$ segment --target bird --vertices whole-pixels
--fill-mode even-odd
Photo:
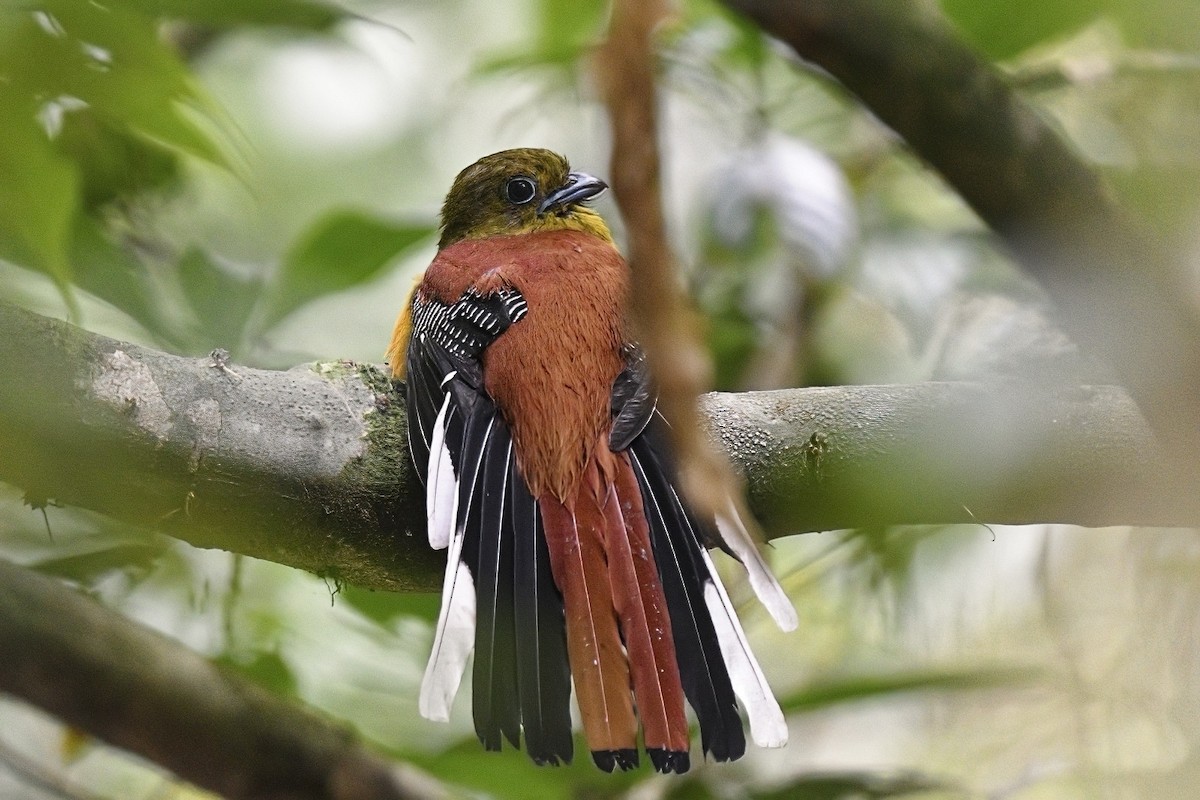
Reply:
[[[658,409],[645,354],[629,337],[625,306],[631,289],[629,269],[602,217],[587,204],[608,186],[545,148],[519,148],[487,155],[459,172],[442,204],[439,248],[400,313],[386,354],[390,370],[405,389],[409,454],[425,490],[429,543],[448,552],[441,606],[417,704],[424,718],[446,721],[472,652],[472,713],[475,731],[485,750],[501,750],[505,739],[540,765],[570,764],[574,754],[571,708],[572,688],[590,757],[605,772],[639,766],[641,748],[659,773],[685,773],[691,766],[688,705],[696,715],[703,756],[719,762],[739,759],[747,747],[738,701],[747,713],[752,739],[762,747],[781,747],[787,742],[787,722],[752,651],[707,549],[716,545],[741,561],[761,602],[784,631],[797,627],[796,612],[733,508],[708,519],[693,510],[679,488],[668,422]]]

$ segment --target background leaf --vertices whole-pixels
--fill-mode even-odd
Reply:
[[[911,692],[936,691],[961,691],[982,690],[1029,685],[1041,677],[1038,671],[1011,667],[983,668],[898,670],[867,675],[843,675],[812,679],[801,691],[780,698],[781,706],[789,712],[812,711],[843,703],[867,700],[884,696],[889,697]]]
[[[1007,2],[979,2],[975,0],[942,0],[941,4],[944,11],[974,44],[995,59],[1011,58],[1033,45],[1069,34],[1096,18],[1101,10],[1095,0],[1059,0],[1055,2],[1040,2],[1036,0],[1011,0]]]
[[[310,0],[244,0],[234,3],[223,0],[129,0],[131,5],[149,16],[187,20],[191,22],[222,27],[235,27],[245,25],[279,26],[302,30],[321,31],[328,29],[346,16],[346,12],[334,4]]]
[[[197,248],[192,248],[181,257],[177,266],[180,283],[197,319],[198,329],[194,336],[198,352],[206,352],[217,347],[224,348],[236,357],[240,350],[248,321],[262,292],[260,281],[238,276],[231,271],[213,263],[210,256]]]
[[[264,315],[263,329],[268,329],[302,305],[324,295],[363,283],[375,277],[405,251],[422,242],[434,232],[432,226],[392,222],[355,212],[335,212],[314,224],[286,256],[279,272],[272,284]]]
[[[754,800],[880,800],[937,792],[939,797],[946,797],[945,792],[953,788],[947,782],[916,774],[891,776],[862,772],[832,772],[820,774],[810,774],[788,782],[778,790],[752,793]],[[965,793],[956,793],[950,796],[965,796]]]
[[[79,174],[74,164],[57,153],[28,113],[29,104],[20,101],[8,87],[0,86],[0,177],[0,256],[46,271],[62,287],[69,285],[72,271],[68,256],[71,231],[78,208]]]

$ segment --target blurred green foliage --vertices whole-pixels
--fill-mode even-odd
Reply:
[[[481,154],[513,145],[548,145],[568,152],[577,165],[603,172],[605,127],[587,79],[589,50],[602,34],[608,5],[547,0],[328,3],[299,0],[21,0],[0,5],[0,297],[186,355],[224,347],[243,363],[282,367],[310,358],[379,359],[405,292],[432,250],[438,201],[455,172]],[[462,702],[448,727],[418,719],[415,697],[439,601],[432,595],[395,596],[342,587],[274,565],[191,547],[6,491],[0,509],[0,553],[64,579],[274,690],[346,720],[380,747],[476,794],[495,797],[990,797],[1014,800],[1139,796],[1099,790],[1187,772],[1200,747],[1194,668],[1198,559],[1190,532],[1143,537],[1116,531],[1099,541],[1078,531],[903,528],[832,533],[781,541],[772,557],[801,612],[802,632],[784,638],[748,603],[745,624],[792,721],[793,744],[783,752],[754,751],[739,765],[702,765],[673,785],[645,772],[602,776],[582,756],[568,769],[536,769],[522,755],[481,753]],[[713,0],[687,0],[662,35],[663,142],[671,223],[705,322],[720,388],[1007,377],[1039,370],[1087,374],[1057,343],[1042,295],[1008,261],[963,202],[823,73],[808,69]],[[1200,36],[1193,0],[985,3],[944,0],[939,9],[1020,88],[1163,238],[1194,247],[1200,176]],[[20,717],[16,733],[42,743],[42,757],[104,797],[154,797],[164,778],[100,747],[78,761],[61,755],[52,723]],[[8,776],[0,763],[0,795],[42,797]]]
[[[199,82],[188,60],[187,42],[258,26],[278,26],[298,32],[326,31],[347,13],[331,5],[297,0],[258,0],[248,3],[123,0],[102,4],[66,1],[17,3],[0,12],[0,172],[5,178],[0,194],[0,255],[12,263],[49,274],[73,310],[76,288],[88,291],[129,315],[160,344],[181,352],[201,353],[218,343],[237,355],[303,303],[372,279],[399,254],[426,238],[431,224],[398,223],[347,209],[316,223],[272,275],[246,276],[219,264],[216,255],[155,240],[147,218],[186,187],[185,170],[197,159],[243,180],[237,127]]]
[[[7,231],[5,252],[24,264],[47,271],[65,288],[71,281],[70,244],[75,218],[119,198],[157,187],[172,178],[173,164],[165,152],[177,152],[211,160],[221,159],[216,145],[184,111],[189,106],[198,109],[202,102],[184,62],[158,37],[155,21],[120,3],[108,7],[67,1],[34,5],[21,13],[10,10],[0,18],[0,106],[4,115],[0,123],[7,181],[0,212],[0,229]]]
[[[1054,3],[1045,3],[1034,0],[1000,3],[963,0],[942,0],[942,10],[959,25],[968,38],[994,59],[1004,59],[1013,57],[1038,44],[1071,34],[1093,20],[1098,15],[1097,3],[1093,0],[1066,0]]]

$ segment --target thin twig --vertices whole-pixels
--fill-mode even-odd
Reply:
[[[619,0],[614,5],[608,39],[597,55],[597,69],[614,133],[610,177],[615,197],[627,226],[629,259],[634,283],[630,305],[634,331],[647,354],[659,392],[659,406],[670,423],[686,494],[695,506],[713,515],[726,508],[725,498],[732,498],[741,507],[742,488],[728,462],[716,453],[709,444],[695,404],[699,395],[711,387],[713,370],[709,356],[702,345],[692,313],[682,295],[676,259],[668,243],[661,200],[660,159],[657,143],[657,117],[655,32],[668,14],[665,4],[657,0]],[[739,508],[745,521],[753,521],[744,508]]]

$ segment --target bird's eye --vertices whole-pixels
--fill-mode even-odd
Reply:
[[[534,183],[531,179],[524,177],[516,177],[509,180],[505,187],[505,195],[508,201],[516,205],[524,204],[529,202],[535,197],[536,191],[536,187]]]

